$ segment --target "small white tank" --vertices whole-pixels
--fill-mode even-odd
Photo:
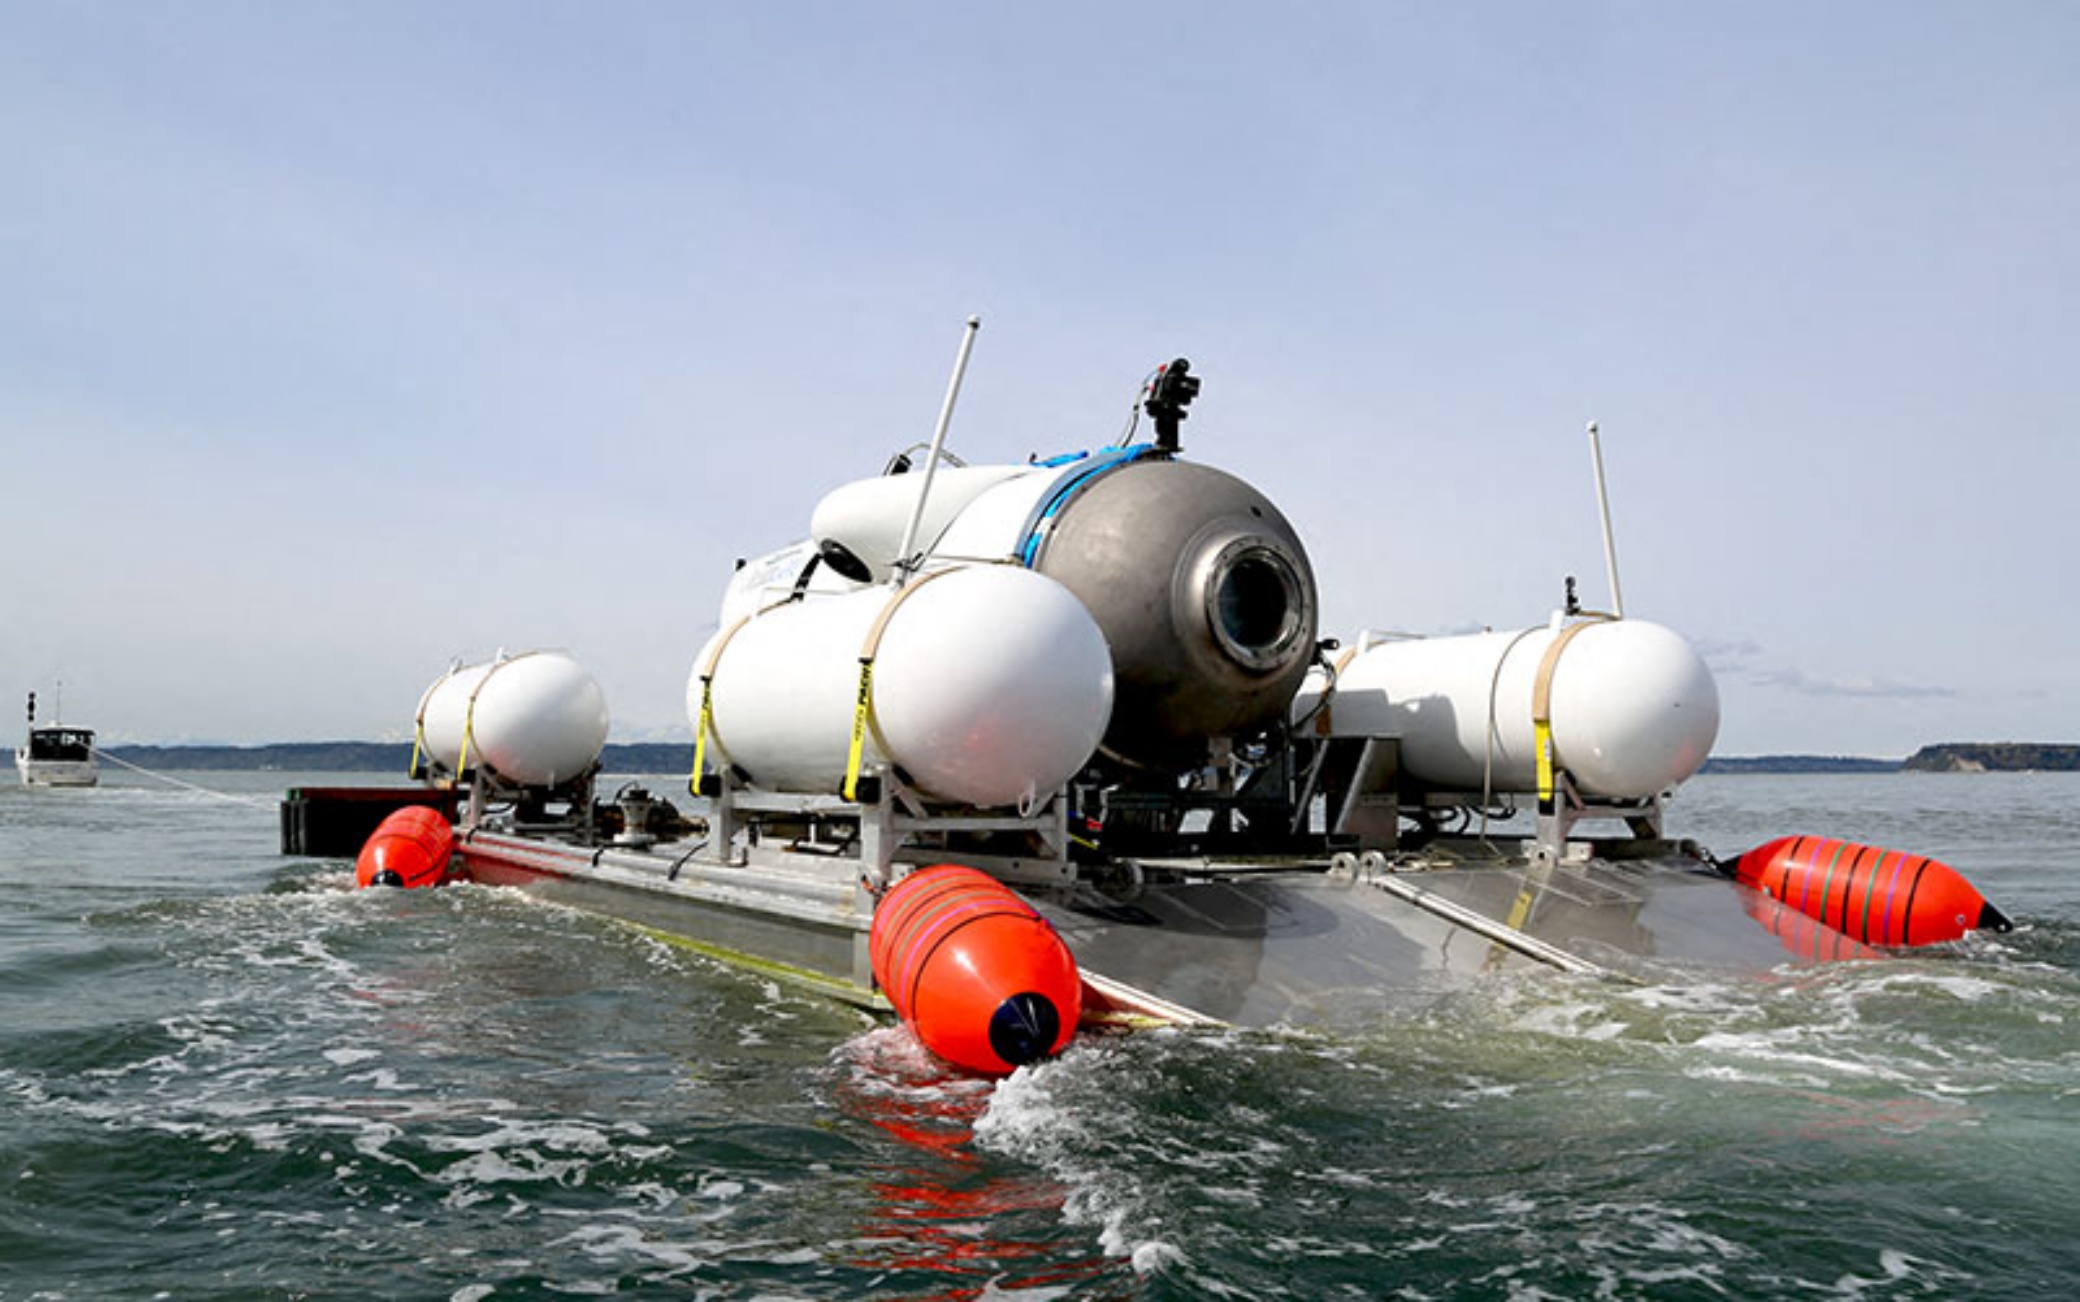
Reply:
[[[759,789],[832,794],[843,788],[859,694],[862,652],[874,624],[888,613],[873,661],[870,723],[861,768],[891,762],[931,799],[985,808],[1026,804],[1062,785],[1090,759],[1109,719],[1114,685],[1109,651],[1093,618],[1067,589],[1042,575],[1008,565],[977,565],[929,574],[901,589],[882,585],[845,594],[806,596],[720,629],[696,657],[687,695],[689,719],[700,730],[704,675],[709,676],[708,766],[734,765]]]
[[[873,582],[888,581],[926,477],[921,467],[899,475],[888,475],[849,483],[827,493],[813,509],[810,528],[812,540],[840,544],[862,564]],[[932,477],[931,489],[912,549],[930,551],[951,522],[985,491],[1003,482],[1032,474],[1032,468],[1024,465],[979,465],[971,466],[941,466]]]
[[[589,673],[565,652],[536,650],[504,657],[489,663],[457,668],[430,686],[421,697],[417,720],[426,755],[453,774],[466,767],[485,767],[507,781],[524,786],[553,786],[579,776],[599,758],[609,730],[609,717],[603,691]]]
[[[838,574],[828,565],[817,561],[817,544],[812,540],[800,540],[766,555],[743,561],[733,574],[719,608],[718,626],[726,628],[741,618],[784,600],[797,591],[822,595],[858,590],[865,585]]]
[[[1460,792],[1529,793],[1537,790],[1533,695],[1543,658],[1563,630],[1558,623],[1522,631],[1385,641],[1359,652],[1342,668],[1326,706],[1331,736],[1391,735],[1400,738],[1402,772],[1426,786]],[[1555,759],[1586,796],[1641,800],[1669,789],[1697,772],[1709,754],[1719,726],[1719,697],[1708,667],[1685,639],[1662,625],[1627,618],[1580,626],[1561,649],[1552,669],[1549,710]],[[1306,718],[1320,706],[1325,677],[1316,670],[1295,699],[1294,719]]]

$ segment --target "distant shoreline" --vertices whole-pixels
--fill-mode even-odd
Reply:
[[[1946,743],[1924,747],[1905,759],[1811,755],[1714,756],[1703,765],[1704,774],[1767,774],[2020,771],[2080,771],[2080,744],[2003,742],[1997,743]],[[102,748],[105,756],[146,769],[236,771],[395,772],[402,780],[412,762],[412,744],[341,741],[240,746],[218,745],[115,745]],[[603,769],[613,773],[669,773],[690,770],[692,745],[687,743],[609,743],[603,751]]]
[[[1758,756],[1712,756],[1700,771],[1706,774],[1884,773],[1893,773],[1903,770],[1905,760],[1868,757],[1778,754]]]
[[[345,772],[392,772],[405,781],[415,751],[412,743],[341,742],[281,743],[251,746],[211,745],[113,745],[101,747],[102,755],[149,770]],[[609,743],[602,753],[603,770],[613,773],[669,773],[691,770],[692,742],[679,743]]]

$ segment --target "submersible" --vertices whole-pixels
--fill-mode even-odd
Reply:
[[[418,728],[426,777],[469,790],[447,874],[518,886],[627,919],[678,943],[907,1018],[949,1061],[1000,1072],[1062,1047],[1078,1025],[1347,1022],[1516,969],[1627,976],[1686,961],[1765,967],[1780,961],[1784,898],[1729,879],[1699,847],[1663,835],[1669,801],[1710,754],[1721,706],[1708,668],[1681,634],[1649,621],[1576,611],[1476,636],[1325,638],[1316,575],[1298,528],[1247,478],[1185,458],[1179,431],[1201,383],[1183,358],[1156,367],[1138,388],[1125,434],[1040,460],[970,465],[945,450],[948,425],[975,332],[971,321],[934,437],[815,501],[804,537],[737,565],[685,683],[690,738],[685,817],[647,794],[604,803],[592,791],[608,716],[595,682],[569,658],[537,652],[446,675],[422,698]]]

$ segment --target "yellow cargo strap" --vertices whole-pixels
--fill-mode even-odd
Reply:
[[[526,650],[518,655],[499,659],[482,675],[472,689],[467,703],[462,741],[454,779],[459,782],[463,774],[467,770],[470,751],[474,743],[473,729],[474,721],[474,710],[479,694],[497,672],[506,665],[536,653]]]
[[[1541,813],[1553,813],[1557,785],[1551,724],[1551,703],[1552,681],[1561,654],[1574,637],[1601,620],[1592,620],[1565,627],[1549,645],[1542,658],[1535,681],[1532,701],[1538,804]]]
[[[696,797],[701,796],[700,779],[703,772],[706,742],[712,719],[712,680],[704,675],[701,680],[701,698],[696,729],[696,739],[688,785],[688,795]]]
[[[413,755],[407,777],[420,778],[420,760],[426,749],[425,743],[424,716],[426,706],[446,677],[453,676],[456,669],[451,667],[450,673],[423,693],[415,718],[415,734]],[[425,779],[431,781],[434,775],[430,761],[425,774]],[[454,785],[452,774],[448,784],[451,789]]]
[[[751,615],[742,616],[717,639],[700,671],[701,701],[696,728],[696,741],[688,787],[688,796],[701,797],[700,782],[704,769],[705,751],[712,724],[712,684],[722,653],[737,633],[764,609]]]
[[[917,577],[895,590],[870,627],[859,654],[860,676],[844,781],[840,792],[845,800],[855,803],[863,759],[864,744],[870,725],[873,664],[881,640],[897,608],[912,594],[930,582],[951,573],[958,572],[957,568],[932,571]]]
[[[857,801],[857,786],[862,766],[864,742],[868,726],[871,701],[872,659],[864,656],[860,663],[860,675],[856,698],[856,708],[850,735],[846,771],[841,791],[844,799],[853,802]]]
[[[468,768],[468,759],[473,739],[473,715],[475,698],[472,694],[466,714],[465,726],[454,780],[459,781],[462,775]]]

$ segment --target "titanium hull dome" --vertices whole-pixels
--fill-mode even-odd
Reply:
[[[1247,482],[1217,469],[1188,462],[1151,459],[1124,464],[1092,480],[1062,511],[1036,554],[1034,568],[1063,584],[1091,610],[1111,649],[1119,686],[1105,750],[1128,763],[1155,769],[1187,767],[1208,760],[1210,739],[1242,736],[1279,720],[1311,664],[1319,622],[1314,572],[1297,533],[1273,504]]]

